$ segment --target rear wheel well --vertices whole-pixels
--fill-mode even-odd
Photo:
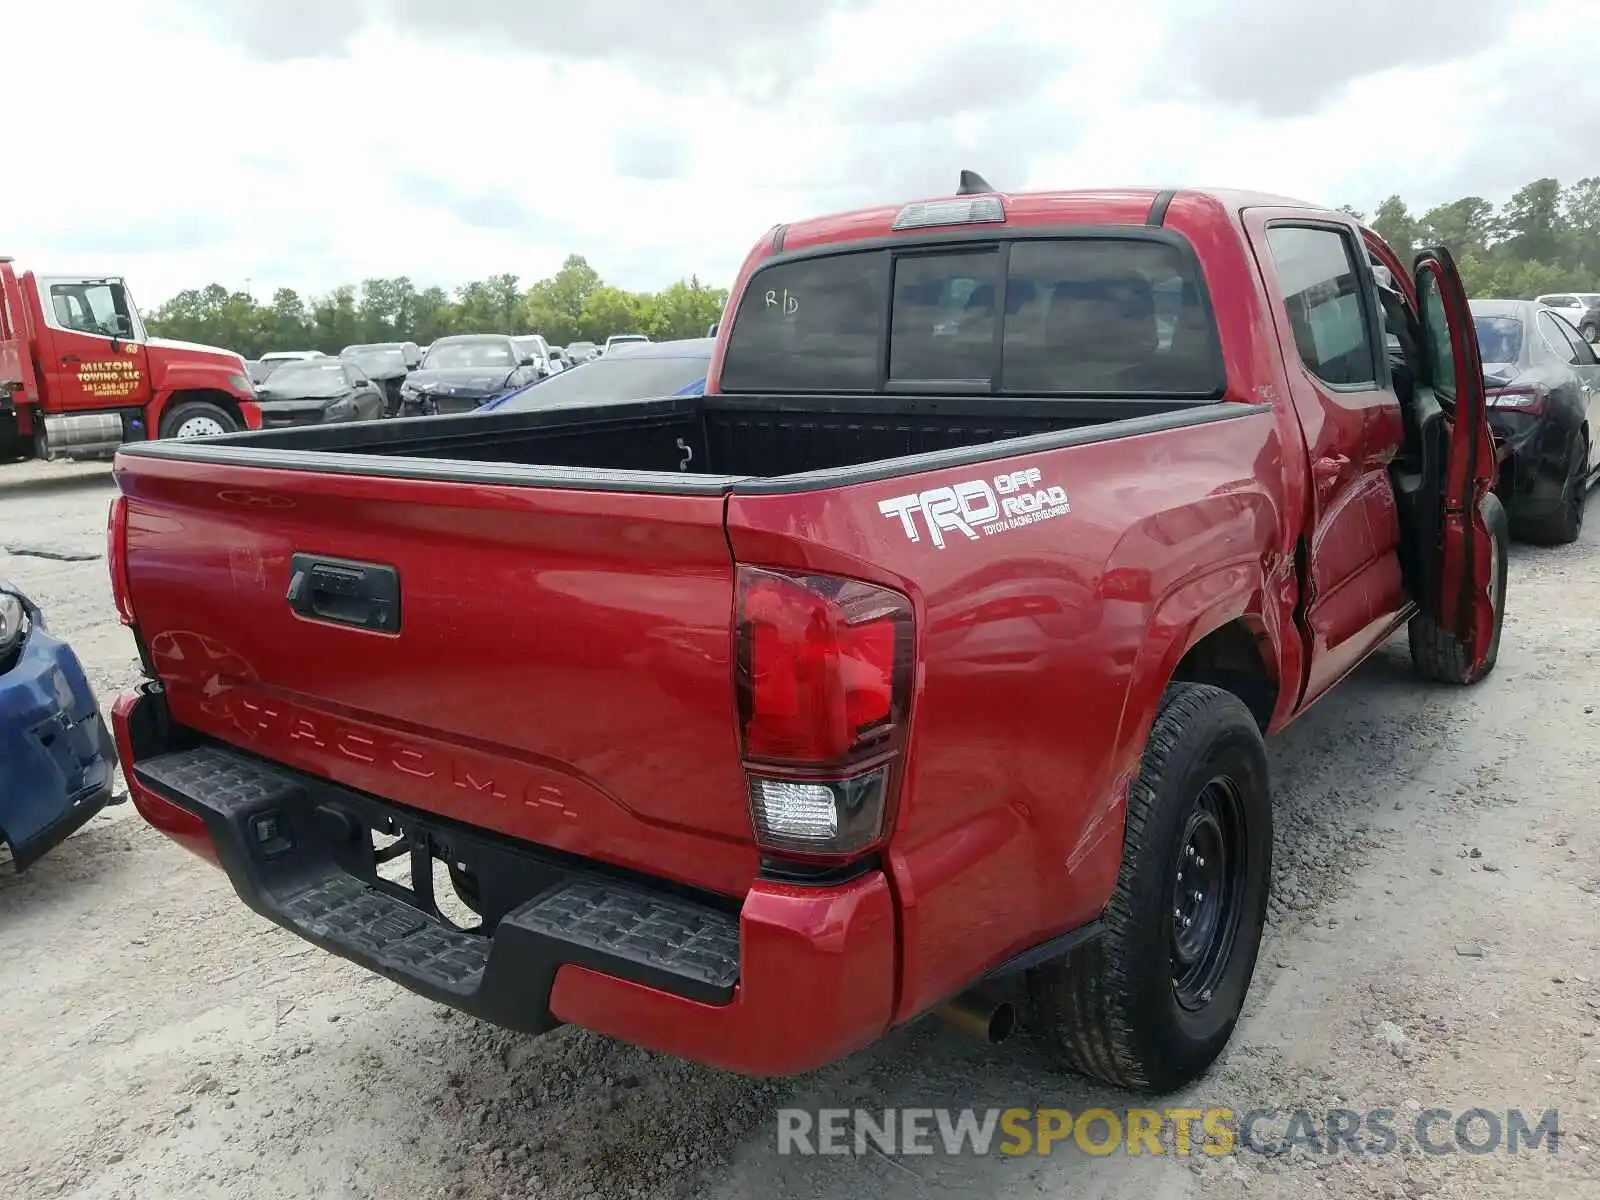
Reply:
[[[1263,653],[1262,636],[1241,618],[1227,623],[1203,637],[1186,652],[1174,673],[1173,682],[1188,682],[1213,685],[1233,693],[1245,704],[1263,732],[1267,729],[1278,700],[1278,684],[1269,671]]]

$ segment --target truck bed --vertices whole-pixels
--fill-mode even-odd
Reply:
[[[1015,452],[1081,444],[1194,424],[1237,414],[1237,406],[1205,400],[874,396],[712,396],[525,412],[497,412],[281,429],[211,438],[202,442],[166,441],[124,448],[128,454],[243,466],[462,482],[558,486],[583,489],[698,494],[830,486],[994,458],[994,443],[1023,438]]]

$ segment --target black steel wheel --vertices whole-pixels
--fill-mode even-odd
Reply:
[[[1238,1020],[1253,975],[1270,887],[1272,816],[1264,742],[1251,711],[1239,697],[1216,686],[1182,681],[1165,689],[1136,780],[1128,794],[1121,870],[1102,919],[1105,933],[1069,956],[1034,969],[1028,976],[1028,1022],[1073,1070],[1125,1088],[1165,1094],[1201,1077],[1224,1049]]]
[[[1243,813],[1237,784],[1221,775],[1209,781],[1201,791],[1186,823],[1173,886],[1172,927],[1172,982],[1177,1001],[1185,1010],[1198,1011],[1210,1002],[1232,954],[1245,908],[1246,854]]]

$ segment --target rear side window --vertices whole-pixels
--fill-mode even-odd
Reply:
[[[755,274],[742,298],[731,329],[720,382],[725,390],[874,391],[890,382],[902,390],[959,385],[959,390],[1033,394],[1218,393],[1224,380],[1214,323],[1191,256],[1171,242],[1155,239],[1082,237],[1016,240],[1007,244],[962,244],[953,248],[845,253],[776,264]]]
[[[890,281],[890,256],[882,252],[848,254],[783,263],[755,274],[742,297],[728,343],[721,384],[730,391],[777,390],[871,391],[877,386],[879,345],[888,307],[886,299]]]
[[[1543,338],[1550,350],[1561,362],[1572,365],[1578,365],[1582,360],[1576,345],[1579,335],[1552,313],[1542,312],[1538,316],[1538,321]]]
[[[1375,360],[1366,312],[1362,276],[1358,273],[1349,237],[1338,231],[1325,228],[1274,226],[1268,229],[1268,240],[1298,351],[1304,365],[1321,380],[1336,387],[1376,386]]]

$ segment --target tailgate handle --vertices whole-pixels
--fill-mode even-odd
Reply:
[[[399,631],[401,614],[398,572],[391,566],[306,554],[294,554],[291,558],[290,581],[285,599],[294,612],[309,619],[389,633]]]

